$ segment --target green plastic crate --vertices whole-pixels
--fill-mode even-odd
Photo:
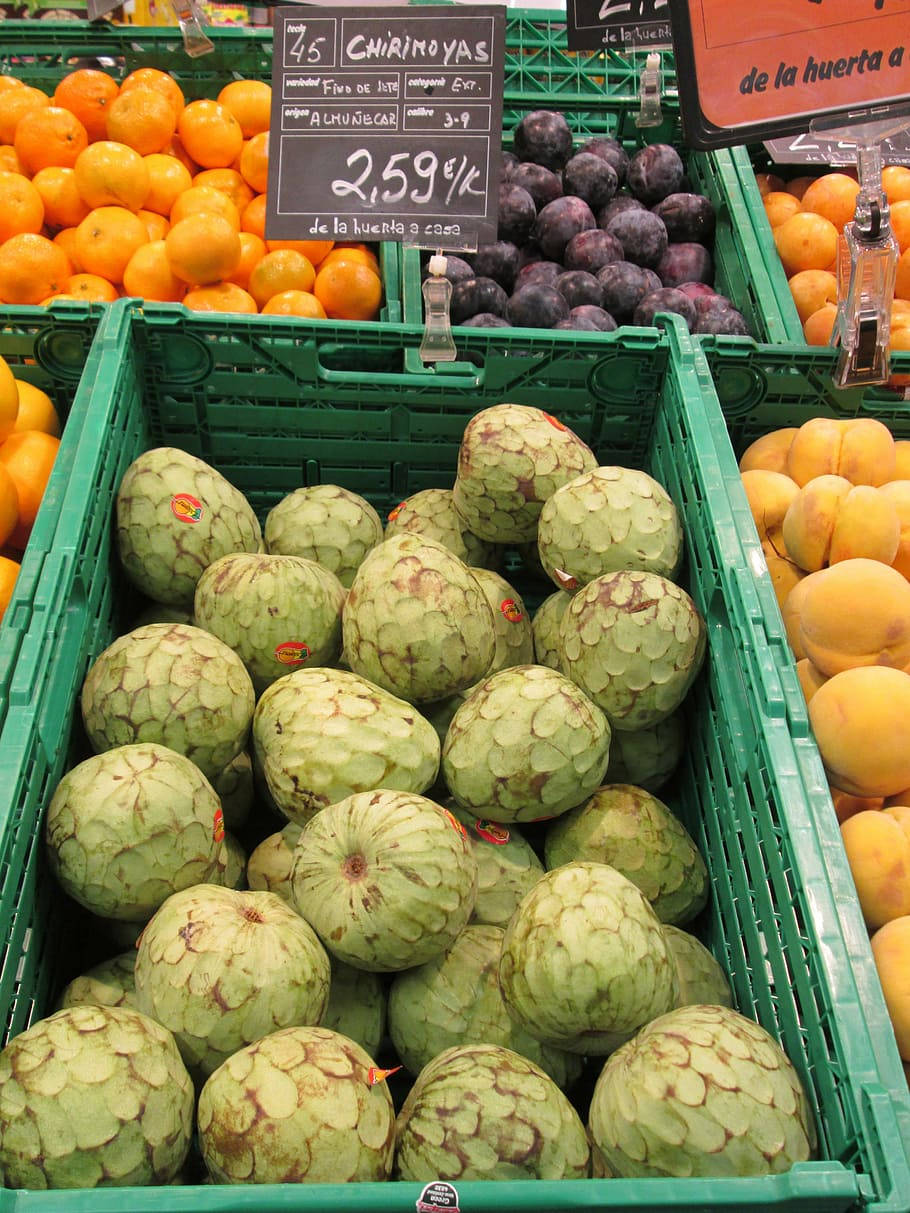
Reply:
[[[44,808],[66,765],[85,755],[76,701],[89,662],[130,622],[130,596],[112,549],[112,507],[117,485],[129,461],[151,445],[174,444],[203,456],[245,491],[260,514],[296,486],[332,480],[364,494],[383,512],[418,488],[451,484],[463,424],[479,409],[507,399],[558,409],[558,416],[592,444],[601,460],[645,468],[663,482],[680,507],[686,536],[688,585],[707,622],[708,659],[689,699],[690,742],[678,773],[662,794],[695,836],[710,869],[712,896],[700,932],[730,975],[737,1006],[777,1035],[801,1072],[818,1123],[821,1156],[778,1177],[725,1180],[626,1180],[457,1185],[465,1213],[571,1210],[787,1210],[802,1213],[905,1210],[910,1192],[910,1102],[842,851],[810,815],[787,724],[761,710],[765,694],[782,695],[769,664],[765,689],[755,686],[756,641],[754,587],[740,572],[744,549],[727,494],[730,454],[706,369],[681,325],[615,334],[577,334],[569,351],[561,333],[466,332],[464,359],[415,376],[404,372],[406,354],[421,338],[416,327],[369,324],[354,332],[339,325],[185,314],[179,307],[146,312],[115,303],[97,375],[98,387],[70,476],[55,544],[37,591],[48,603],[24,639],[15,677],[35,692],[11,712],[0,738],[0,917],[7,951],[0,969],[0,1005],[8,1037],[49,1011],[60,988],[86,961],[92,934],[47,873],[39,827]],[[75,1213],[256,1210],[381,1211],[414,1206],[420,1184],[367,1184],[351,1186],[206,1187],[54,1193],[0,1192],[0,1209]]]
[[[51,309],[0,306],[0,354],[10,366],[16,378],[29,381],[51,396],[64,427],[53,476],[45,493],[26,550],[21,556],[21,567],[11,599],[0,625],[0,724],[4,718],[9,704],[8,692],[17,653],[31,618],[39,575],[53,539],[67,477],[73,459],[92,388],[95,367],[100,350],[95,340],[103,309],[96,305],[61,303]]]

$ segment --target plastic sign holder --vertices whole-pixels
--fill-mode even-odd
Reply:
[[[659,52],[652,52],[647,55],[646,64],[640,79],[640,110],[635,120],[636,127],[643,128],[658,126],[662,121],[660,78],[661,57]]]
[[[425,308],[425,326],[418,353],[421,361],[454,361],[457,353],[450,326],[450,304],[453,286],[445,274],[447,260],[440,249],[430,259],[428,267],[429,275],[421,285]]]
[[[204,17],[195,0],[172,0],[172,7],[183,37],[184,48],[188,56],[195,58],[213,51],[215,46],[203,30]]]

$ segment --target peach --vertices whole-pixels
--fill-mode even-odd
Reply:
[[[884,811],[871,810],[854,814],[841,824],[841,834],[865,922],[869,930],[875,930],[893,919],[910,914],[910,837],[899,821]]]
[[[899,480],[910,479],[910,440],[902,440],[895,440],[895,466],[894,473],[891,480]]]
[[[778,175],[765,172],[760,172],[755,174],[755,181],[761,196],[765,196],[768,192],[784,190],[784,180]]]
[[[843,422],[839,419],[824,417],[814,417],[800,426],[790,445],[787,463],[787,474],[800,486],[819,476],[827,474],[837,474],[839,453],[841,444]]]
[[[795,584],[781,606],[781,612],[786,632],[788,642],[796,660],[800,660],[806,655],[802,645],[800,634],[800,624],[803,602],[810,584],[813,579],[823,575],[821,572],[808,574]]]
[[[892,205],[896,202],[910,198],[910,167],[896,165],[888,165],[882,171],[882,183],[888,202]]]
[[[787,556],[781,539],[779,550],[769,536],[762,541],[762,548],[779,607],[781,611],[793,588],[806,574],[792,561]]]
[[[896,274],[895,287],[895,295],[900,299],[910,301],[910,249],[903,251],[899,258]]]
[[[877,486],[893,478],[895,463],[894,438],[882,422],[870,417],[844,420],[817,416],[805,422],[794,437],[788,455],[787,473],[801,486],[818,475],[833,474],[842,476],[855,485],[863,484]]]
[[[832,676],[816,691],[808,705],[809,717],[829,783],[842,790],[860,796],[888,796],[910,785],[910,674],[887,666],[865,666],[845,670]]]
[[[837,315],[837,306],[832,303],[827,303],[811,314],[803,325],[803,332],[806,343],[811,346],[829,346]]]
[[[780,552],[780,545],[775,541],[780,535],[783,519],[791,502],[799,492],[799,486],[788,476],[782,473],[758,469],[753,469],[742,473],[741,479],[760,540],[770,537],[776,551]]]
[[[854,485],[841,501],[831,538],[828,560],[829,566],[848,559],[863,557],[891,564],[898,551],[901,527],[896,505],[877,488],[867,485]]]
[[[855,796],[829,786],[829,790],[838,822],[842,823],[854,814],[867,810],[880,810],[883,806],[883,798],[877,797],[872,798]]]
[[[902,671],[910,662],[910,584],[894,569],[880,561],[856,558],[836,563],[813,578],[802,599],[799,623],[799,637],[803,651],[824,674],[831,676],[856,667],[883,666]]]
[[[804,175],[790,179],[783,188],[801,201],[808,187],[817,179],[813,176]]]
[[[805,571],[818,571],[828,563],[830,546],[839,511],[852,486],[845,478],[832,474],[822,474],[812,479],[800,488],[787,509],[782,524],[782,534],[788,555]]]
[[[883,804],[886,807],[910,805],[910,786],[884,799]]]
[[[828,219],[839,231],[843,231],[845,225],[854,219],[856,207],[856,197],[860,188],[857,180],[841,172],[828,172],[819,177],[807,187],[801,200],[801,206],[804,211],[816,213]]]
[[[774,229],[793,215],[801,211],[802,207],[800,201],[791,194],[783,191],[770,191],[761,198],[770,227]]]
[[[826,218],[820,215],[801,210],[785,219],[772,229],[772,236],[787,278],[800,271],[808,269],[827,269],[836,258],[839,234],[837,227]]]
[[[910,916],[904,915],[892,919],[876,931],[871,938],[871,949],[895,1035],[900,1056],[905,1062],[910,1061]]]
[[[808,658],[802,658],[796,664],[797,676],[807,704],[827,678]]]
[[[797,432],[797,427],[787,427],[774,430],[755,439],[745,450],[739,460],[739,470],[743,472],[760,469],[770,471],[786,473],[788,451],[793,438]]]
[[[892,503],[897,514],[899,525],[899,540],[897,550],[891,562],[892,566],[906,578],[910,579],[910,479],[895,479],[882,486],[878,491]]]
[[[837,280],[834,274],[825,269],[811,269],[798,272],[787,281],[801,324],[805,325],[810,316],[827,304],[836,304],[838,296]]]

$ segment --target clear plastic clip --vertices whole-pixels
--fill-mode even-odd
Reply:
[[[647,55],[646,64],[640,79],[640,111],[635,120],[636,126],[640,128],[658,126],[662,121],[660,78],[661,57],[659,52],[651,52]]]
[[[450,303],[452,292],[452,283],[445,277],[446,259],[441,250],[429,258],[429,276],[422,282],[422,293],[424,301],[424,330],[419,350],[419,357],[424,361],[454,361],[457,353],[450,325]]]
[[[188,56],[195,58],[213,51],[214,45],[202,28],[204,19],[196,0],[173,0],[173,7],[178,24],[181,30],[185,50]]]

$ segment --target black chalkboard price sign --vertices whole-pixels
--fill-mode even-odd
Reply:
[[[396,241],[441,248],[468,247],[496,239],[501,153],[502,89],[505,16],[503,6],[382,6],[368,8],[315,6],[276,9],[274,19],[273,91],[266,224],[267,238]]]
[[[567,28],[567,45],[570,50],[596,49],[601,50],[621,50],[627,47],[668,47],[673,44],[668,0],[566,0]]]

